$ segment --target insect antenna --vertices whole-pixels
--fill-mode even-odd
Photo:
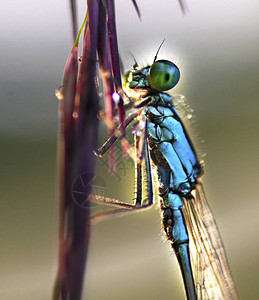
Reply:
[[[156,60],[158,55],[158,54],[165,40],[165,38],[160,45],[158,49],[154,58],[153,64]]]
[[[132,68],[135,69],[138,67],[138,64],[134,55],[129,51],[129,52],[132,57],[134,61],[134,64]]]

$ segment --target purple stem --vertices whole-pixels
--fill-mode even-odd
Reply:
[[[76,101],[78,101],[78,117],[76,120],[73,145],[73,156],[70,157],[71,164],[69,168],[71,172],[70,181],[71,187],[75,179],[79,178],[83,173],[86,177],[86,182],[90,182],[92,175],[95,171],[95,157],[92,152],[97,148],[98,132],[98,121],[97,117],[98,109],[98,94],[96,88],[95,82],[97,58],[96,59],[97,47],[98,25],[98,1],[92,0],[88,0],[88,17],[89,23],[87,32],[84,39],[82,61],[77,88]],[[90,209],[84,209],[72,200],[69,219],[71,223],[70,228],[70,247],[67,256],[67,274],[68,299],[79,300],[81,297],[83,282],[90,232]],[[85,197],[87,199],[90,189],[87,188]]]
[[[58,157],[60,168],[60,179],[59,186],[60,192],[59,196],[60,200],[60,209],[59,232],[59,257],[58,272],[54,290],[53,299],[66,299],[66,283],[67,263],[66,263],[69,244],[68,236],[66,234],[66,229],[68,226],[66,217],[71,209],[71,201],[72,203],[71,195],[70,168],[71,147],[73,144],[73,122],[72,115],[74,103],[76,88],[78,65],[77,59],[78,55],[78,46],[73,46],[67,61],[63,78],[63,86],[62,91],[63,95],[63,99],[60,104],[60,122],[61,124],[59,142],[59,157]]]
[[[116,29],[115,16],[115,12],[114,1],[112,0],[107,0],[108,16],[108,30],[109,34],[110,48],[112,64],[113,78],[114,76],[115,82],[116,92],[120,93],[122,95],[122,86],[120,68],[119,57],[117,39]],[[124,123],[125,117],[125,111],[122,97],[121,97],[119,102],[118,105],[118,111],[120,120],[123,130],[125,129]]]
[[[75,95],[75,87],[77,72],[77,47],[74,47],[69,57],[64,76],[64,99],[61,105],[61,110],[62,134],[60,142],[61,146],[61,187],[60,200],[61,205],[60,212],[60,235],[59,258],[59,265],[58,274],[54,291],[54,299],[65,300],[81,300],[83,281],[90,233],[90,209],[79,206],[72,197],[72,188],[74,181],[84,174],[86,182],[90,182],[92,175],[95,171],[95,157],[92,152],[97,148],[98,124],[97,114],[98,112],[98,96],[95,83],[97,60],[96,56],[97,50],[98,24],[98,11],[99,13],[98,1],[92,0],[88,0],[88,15],[89,21],[87,29],[87,33],[84,38],[83,53],[82,62]],[[91,190],[87,188],[85,198]]]
[[[72,20],[73,36],[74,41],[75,41],[77,34],[77,16],[76,5],[76,1],[74,0],[70,0],[70,7]]]
[[[100,3],[99,12],[99,36],[98,55],[100,67],[100,74],[102,77],[104,94],[105,112],[106,117],[105,118],[106,123],[108,128],[108,133],[110,137],[114,132],[115,127],[114,112],[114,102],[112,96],[114,92],[114,81],[112,75],[110,48],[108,36],[108,32],[106,20],[106,11],[102,3]],[[112,173],[116,171],[116,149],[114,146],[109,153],[109,169]]]
[[[136,11],[139,18],[140,20],[141,18],[141,16],[140,11],[137,4],[135,0],[131,0],[134,6]]]

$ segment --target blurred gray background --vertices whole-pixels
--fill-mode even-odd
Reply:
[[[259,216],[258,188],[259,184],[258,134],[259,92],[259,40],[258,36],[259,22],[259,3],[254,0],[225,1],[221,0],[197,1],[186,0],[188,11],[184,17],[177,1],[164,0],[156,1],[138,0],[143,22],[139,21],[130,0],[116,0],[119,49],[126,70],[134,63],[129,51],[133,53],[140,64],[151,63],[161,40],[166,39],[158,58],[171,59],[180,67],[181,81],[171,93],[184,94],[194,111],[196,122],[191,131],[200,153],[207,153],[204,183],[206,194],[217,221],[224,242],[236,287],[241,299],[259,299]],[[72,42],[68,1],[25,1],[6,1],[2,3],[0,15],[1,46],[0,51],[0,86],[1,104],[0,121],[1,177],[1,203],[0,212],[1,244],[0,299],[10,300],[17,299],[50,299],[52,286],[56,269],[58,209],[56,197],[56,145],[58,118],[58,101],[54,95],[55,89],[60,86],[64,67]],[[159,210],[156,206],[148,211],[101,223],[92,227],[92,237],[83,299],[184,299],[184,292],[176,260],[162,235]],[[128,202],[133,198],[134,184],[132,163],[128,162],[124,171],[122,162],[118,170],[120,181],[116,176],[111,179],[104,166],[102,174],[107,186],[107,194]],[[85,5],[81,0],[78,17],[83,20]]]

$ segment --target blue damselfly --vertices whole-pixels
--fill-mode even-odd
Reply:
[[[205,197],[200,177],[203,173],[203,163],[198,160],[198,156],[182,121],[177,111],[171,96],[164,92],[173,88],[178,82],[180,78],[180,71],[175,64],[167,60],[157,60],[157,53],[151,66],[140,68],[136,63],[125,75],[124,91],[129,104],[125,104],[130,113],[124,122],[126,127],[133,123],[135,142],[134,152],[129,142],[126,147],[135,160],[136,186],[136,199],[134,205],[99,196],[91,196],[92,200],[117,207],[117,209],[97,214],[93,217],[103,219],[108,215],[120,214],[130,211],[145,209],[153,204],[153,190],[156,179],[162,215],[162,225],[166,235],[177,257],[185,287],[186,296],[188,300],[201,299],[238,299],[230,273],[224,248],[216,224]],[[121,126],[116,131],[96,153],[101,156],[108,151],[118,138],[122,136],[122,141],[127,142],[126,138],[122,133]]]

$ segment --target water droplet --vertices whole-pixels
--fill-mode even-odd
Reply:
[[[62,91],[62,87],[55,90],[55,95],[58,99],[58,100],[62,101],[64,99],[63,96]]]
[[[73,112],[72,117],[75,119],[79,118],[78,117],[78,113],[77,112]]]
[[[192,117],[192,115],[191,114],[187,114],[187,119],[191,119]]]
[[[120,95],[116,92],[115,91],[112,95],[112,99],[113,99],[115,103],[118,103],[120,99]]]

